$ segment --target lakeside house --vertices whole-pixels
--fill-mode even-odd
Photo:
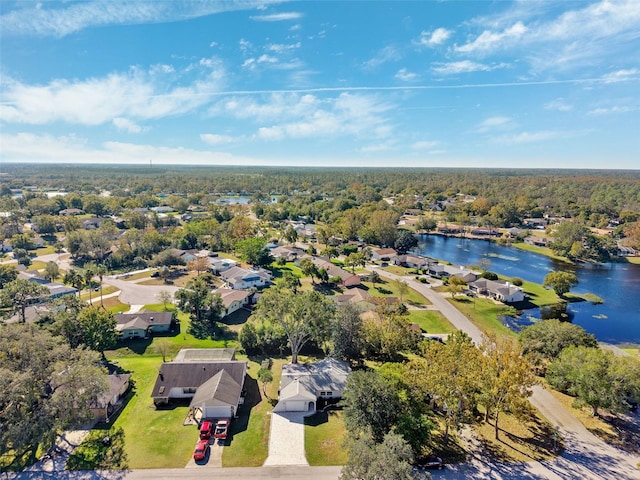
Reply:
[[[512,285],[508,282],[500,281],[496,281],[485,279],[480,279],[468,284],[468,289],[478,295],[485,295],[498,301],[505,303],[515,303],[524,301],[526,296],[522,288]]]

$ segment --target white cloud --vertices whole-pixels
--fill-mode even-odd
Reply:
[[[438,145],[439,145],[440,142],[436,141],[417,141],[412,144],[411,147],[414,150],[421,150],[430,149]]]
[[[152,65],[150,68],[150,72],[152,75],[155,74],[167,74],[174,73],[175,71],[174,67],[172,65],[164,64],[155,64],[157,65]]]
[[[549,102],[544,105],[544,110],[551,110],[564,112],[571,111],[574,107],[571,105],[566,103],[563,98],[559,98]]]
[[[146,0],[127,1],[121,0],[108,0],[110,1],[64,2],[46,2],[38,6],[11,10],[0,17],[3,35],[29,35],[62,37],[86,28],[113,25],[130,25],[179,21],[231,11],[250,9],[275,0],[249,0],[241,2],[181,2]]]
[[[495,65],[488,65],[467,60],[445,63],[434,63],[432,69],[433,72],[440,75],[447,75],[463,73],[467,73],[481,71],[489,71],[501,68],[505,68],[507,65],[503,63]]]
[[[639,79],[637,78],[640,77],[640,69],[634,68],[632,69],[624,69],[604,75],[602,78],[605,83],[615,83],[633,80]]]
[[[431,46],[429,47],[443,44],[446,40],[450,38],[452,31],[445,28],[438,28],[431,32],[423,31],[420,36],[418,42],[420,45]]]
[[[415,81],[419,79],[419,75],[415,73],[408,71],[406,68],[402,68],[396,73],[394,77],[400,80],[408,82],[413,81]]]
[[[273,52],[279,54],[290,52],[300,48],[301,46],[301,42],[297,42],[292,44],[270,44],[266,45],[265,50]]]
[[[302,13],[296,12],[284,12],[280,13],[264,15],[252,16],[250,18],[255,21],[272,22],[281,21],[296,20],[302,18]]]
[[[597,108],[589,111],[588,114],[591,115],[602,115],[619,114],[632,112],[640,110],[638,106],[630,106],[616,106],[605,108]]]
[[[363,66],[368,69],[373,69],[388,62],[392,61],[396,61],[400,59],[401,55],[397,48],[393,46],[386,46],[376,53],[374,57],[364,62]]]
[[[622,55],[634,55],[633,40],[638,38],[640,27],[640,3],[636,0],[603,0],[583,5],[587,2],[574,3],[580,8],[565,11],[555,16],[556,8],[537,2],[515,2],[506,10],[495,15],[478,18],[467,24],[478,25],[483,29],[481,33],[471,36],[467,42],[454,48],[456,52],[489,55],[512,49],[526,49],[522,58],[531,63],[535,71],[541,71],[553,68],[567,70],[587,66],[593,67],[597,60],[603,63],[610,61],[612,52],[618,52]]]
[[[275,105],[263,105],[259,110],[263,113],[267,112],[271,114],[280,111],[284,112],[284,117],[289,117],[290,121],[284,121],[283,116],[276,116],[272,117],[275,121],[272,125],[259,127],[257,137],[264,140],[280,140],[286,138],[299,138],[339,136],[349,135],[376,138],[384,138],[389,136],[393,130],[384,114],[391,109],[391,105],[381,103],[376,97],[343,93],[336,98],[320,102],[314,97],[307,95],[308,99],[296,103],[294,98],[289,98],[283,99],[292,103],[293,110],[283,110],[284,106],[282,102],[283,98],[277,98]]]
[[[238,140],[234,137],[226,135],[212,134],[207,133],[205,134],[200,134],[200,139],[204,142],[210,145],[214,145],[227,144],[237,141]]]
[[[523,36],[527,30],[527,28],[522,22],[518,22],[513,25],[505,29],[501,32],[494,32],[487,30],[484,31],[472,41],[460,46],[456,46],[455,50],[459,52],[466,53],[481,51],[493,50],[497,47],[501,47],[505,44],[512,41],[517,40]]]
[[[105,77],[71,81],[67,80],[54,80],[46,85],[30,85],[11,80],[6,81],[3,85],[2,100],[3,105],[0,109],[0,120],[12,123],[43,124],[59,121],[76,124],[89,125],[99,125],[114,121],[115,118],[142,119],[160,118],[191,111],[209,102],[224,84],[224,71],[217,63],[205,61],[202,65],[194,67],[199,78],[186,85],[172,85],[170,78],[158,83],[157,78],[139,69],[132,69],[126,73],[114,73]]]
[[[491,139],[492,143],[504,145],[516,145],[521,144],[543,142],[553,140],[565,139],[574,137],[585,134],[585,132],[569,131],[561,131],[543,130],[545,131],[529,132],[523,132],[511,135],[503,135]]]
[[[129,133],[140,133],[149,129],[145,128],[138,125],[134,122],[128,119],[121,117],[115,117],[112,122],[117,129],[126,131]]]
[[[0,134],[0,140],[3,150],[3,160],[10,162],[86,163],[121,164],[149,164],[149,159],[153,160],[153,165],[164,164],[182,164],[187,158],[190,164],[210,165],[214,164],[227,165],[250,165],[267,164],[271,162],[259,159],[232,155],[227,153],[178,147],[160,147],[151,145],[114,142],[106,142],[99,146],[90,146],[86,140],[73,136],[56,137],[49,135],[37,135],[29,133],[20,133],[16,134]]]
[[[512,119],[508,117],[498,116],[490,117],[481,122],[475,129],[476,132],[483,133],[493,130],[498,129],[502,129],[511,125],[512,123]]]

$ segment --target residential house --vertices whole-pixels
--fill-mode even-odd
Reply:
[[[300,255],[304,255],[304,251],[294,247],[288,246],[278,246],[270,250],[271,255],[277,260],[279,258],[283,258],[287,261],[295,261]]]
[[[164,214],[175,211],[174,207],[166,206],[167,205],[163,206],[152,207],[151,210],[157,214]]]
[[[526,237],[525,236],[524,243],[535,246],[544,247],[549,247],[551,243],[551,239],[546,237],[540,237],[531,235]]]
[[[211,271],[215,274],[219,274],[228,270],[233,267],[237,266],[238,262],[235,260],[223,258],[214,258],[209,261]]]
[[[544,230],[549,225],[549,221],[547,219],[543,218],[525,218],[523,221],[523,225],[527,228],[531,228],[535,229]]]
[[[51,282],[37,272],[24,270],[26,271],[19,271],[18,277],[41,285],[45,287],[49,290],[49,293],[45,300],[50,300],[59,298],[65,295],[72,295],[77,293],[78,289],[56,282]]]
[[[62,216],[71,216],[80,215],[84,214],[84,211],[80,209],[76,208],[68,208],[59,211],[59,215]]]
[[[123,406],[123,399],[130,386],[130,374],[111,374],[107,376],[109,387],[108,391],[101,395],[95,402],[89,406],[96,420],[105,422]]]
[[[513,286],[508,282],[488,280],[489,279],[479,279],[468,284],[469,290],[479,295],[485,295],[504,303],[513,303],[520,302],[525,300],[525,292],[519,287]]]
[[[437,227],[437,231],[442,234],[449,235],[454,235],[464,233],[464,228],[454,225],[442,225],[444,226],[439,226]]]
[[[225,311],[223,317],[231,314],[251,304],[252,292],[245,290],[237,290],[220,288],[213,291],[214,294],[220,294]]]
[[[351,372],[350,364],[328,357],[320,361],[309,364],[283,364],[279,392],[279,400],[274,408],[274,412],[288,412],[292,411],[305,412],[315,412],[318,407],[318,401],[335,401],[341,398],[346,387],[347,379]]]
[[[194,418],[231,418],[235,416],[239,405],[242,401],[242,395],[247,367],[247,363],[243,361],[236,361],[233,349],[186,349],[180,351],[173,362],[164,362],[161,367],[151,395],[156,407],[167,405],[176,400],[191,399],[190,407]]]
[[[402,266],[410,268],[414,268],[419,269],[427,267],[429,262],[425,257],[409,254],[402,255],[398,255],[393,258],[393,264]]]
[[[96,217],[92,217],[84,220],[83,219],[82,225],[85,230],[90,230],[99,228],[102,223],[105,219]]]
[[[175,327],[175,320],[172,312],[162,312],[144,311],[136,313],[120,313],[115,316],[117,323],[116,330],[120,335],[122,339],[141,338],[145,338],[150,334],[168,332]]]
[[[359,276],[341,268],[334,264],[326,257],[305,255],[303,258],[308,258],[319,268],[324,268],[330,278],[333,277],[340,278],[339,285],[347,288],[354,287],[361,285],[361,280]]]
[[[472,271],[463,266],[455,265],[444,265],[444,275],[450,277],[454,276],[458,277],[462,279],[467,283],[472,282],[478,279],[481,273]]]
[[[373,298],[367,291],[361,288],[356,287],[348,290],[347,293],[331,297],[339,304],[352,303],[352,304],[361,305],[364,303],[370,304],[366,306],[368,307],[375,305]]]
[[[260,268],[247,269],[235,266],[219,274],[224,281],[225,281],[228,287],[234,290],[256,288],[263,287],[271,283],[272,275],[270,271]]]
[[[471,229],[470,233],[471,235],[484,237],[489,236],[502,236],[502,232],[499,229],[495,228],[489,228],[477,227],[479,228],[475,228]]]
[[[386,262],[389,261],[397,255],[396,249],[391,248],[381,248],[377,249],[371,249],[371,257],[373,260],[384,261]]]

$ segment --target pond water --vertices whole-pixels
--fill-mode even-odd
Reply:
[[[588,302],[570,303],[567,312],[571,320],[595,335],[601,341],[613,343],[633,342],[640,343],[640,266],[626,263],[615,263],[595,265],[584,264],[573,265],[551,259],[545,256],[484,240],[466,239],[436,235],[421,235],[415,253],[457,264],[466,265],[477,264],[479,260],[485,258],[491,261],[490,270],[505,276],[516,277],[542,284],[546,275],[552,271],[568,271],[577,274],[579,284],[571,290],[576,293],[592,293],[603,299],[603,304],[593,305]],[[516,329],[544,316],[540,309],[526,310],[518,319],[505,319],[505,323]]]

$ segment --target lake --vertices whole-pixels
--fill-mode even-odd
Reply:
[[[545,256],[484,240],[455,238],[438,235],[421,235],[414,253],[461,265],[472,265],[485,258],[491,261],[490,270],[499,274],[511,277],[517,277],[537,283],[542,284],[545,276],[552,271],[568,271],[577,274],[579,284],[571,290],[576,293],[592,293],[603,299],[603,304],[593,305],[588,302],[571,303],[568,307],[568,312],[572,321],[591,333],[595,334],[599,341],[614,343],[622,343],[627,342],[640,343],[640,266],[626,263],[614,263],[599,265],[582,264],[573,265],[551,259]],[[525,311],[515,322],[514,328],[531,323],[531,319],[539,319],[543,315],[538,309]]]

